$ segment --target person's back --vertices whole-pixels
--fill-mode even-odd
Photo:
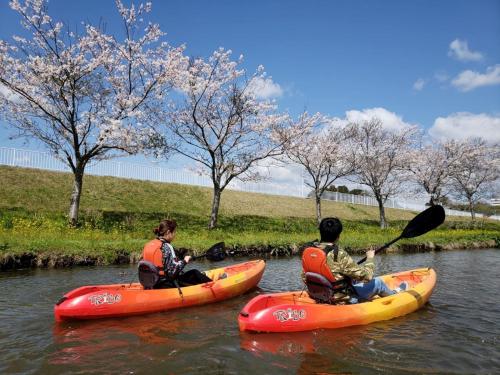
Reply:
[[[149,262],[153,264],[158,270],[160,275],[164,276],[163,265],[163,259],[161,247],[163,242],[157,238],[146,243],[143,249],[141,259]]]
[[[347,277],[354,280],[361,281],[369,281],[373,278],[374,270],[374,265],[373,258],[375,252],[371,250],[367,252],[367,261],[363,266],[357,265],[346,251],[338,247],[338,242],[343,229],[342,224],[338,218],[331,218],[324,218],[320,223],[319,228],[321,239],[319,243],[314,243],[315,247],[319,248],[325,251],[326,255],[326,261],[329,269],[337,280]]]
[[[171,287],[175,285],[193,285],[213,281],[203,273],[195,269],[183,272],[184,268],[191,260],[191,256],[178,257],[171,243],[175,238],[176,234],[177,224],[174,220],[163,220],[153,231],[157,237],[149,242],[144,246],[142,259],[151,263],[158,269],[160,277],[155,287]]]
[[[329,271],[334,278],[336,284],[340,284],[343,280],[347,286],[344,290],[346,295],[351,295],[351,303],[357,302],[357,298],[364,300],[368,300],[377,295],[384,296],[396,293],[389,289],[380,278],[373,278],[375,270],[374,255],[374,250],[367,250],[366,255],[367,259],[366,263],[362,265],[358,265],[345,250],[338,248],[337,244],[339,240],[342,229],[342,225],[339,219],[335,218],[324,218],[321,222],[319,226],[321,241],[313,246],[326,252],[326,264]],[[324,269],[317,272],[326,277],[326,273]],[[336,299],[342,299],[343,295],[336,295]],[[303,280],[304,278],[304,272],[308,272],[305,266],[303,272]],[[307,264],[303,260],[303,266]]]

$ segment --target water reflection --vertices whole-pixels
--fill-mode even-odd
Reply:
[[[294,357],[298,354],[307,353],[311,353],[315,351],[315,345],[314,340],[317,333],[313,331],[314,332],[281,333],[260,334],[241,332],[240,335],[240,345],[242,349],[253,353],[258,357],[262,357],[264,353],[269,353],[286,357]]]
[[[366,327],[360,326],[358,327],[351,327],[334,330],[320,330],[308,332],[262,334],[252,333],[240,333],[240,342],[241,348],[252,353],[256,358],[263,359],[270,356],[277,362],[277,356],[282,358],[281,363],[289,365],[293,364],[299,374],[321,373],[326,374],[346,374],[357,373],[362,369],[371,367],[374,363],[367,363],[365,356],[370,358],[373,353],[367,355],[376,345],[376,341],[384,341],[384,335],[388,334],[390,330],[369,333]]]
[[[145,344],[152,345],[162,345],[183,350],[197,346],[180,335],[184,330],[194,331],[200,328],[203,321],[183,319],[174,315],[154,314],[147,317],[136,317],[119,320],[112,320],[108,319],[90,322],[82,322],[55,324],[53,332],[54,338],[54,343],[58,349],[51,356],[50,364],[63,364],[82,363],[86,361],[96,362],[95,357],[100,356],[103,351],[124,351],[130,344],[137,345]]]
[[[194,352],[198,348],[208,345],[215,340],[220,334],[214,327],[213,322],[206,317],[214,313],[214,304],[199,308],[194,308],[127,318],[77,322],[67,322],[60,324],[55,324],[53,329],[54,345],[57,349],[50,355],[49,365],[74,365],[85,366],[91,364],[105,363],[108,359],[106,352],[118,352],[123,354],[135,355],[139,354],[148,360],[175,356],[180,353]],[[204,334],[200,338],[200,333]]]

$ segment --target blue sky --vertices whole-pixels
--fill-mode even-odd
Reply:
[[[153,1],[152,18],[168,33],[167,40],[173,45],[186,44],[188,56],[207,56],[220,46],[234,51],[235,57],[244,54],[246,68],[251,72],[261,63],[279,89],[275,97],[280,108],[295,115],[304,110],[344,118],[349,110],[353,117],[374,113],[393,121],[416,124],[425,129],[433,128],[436,135],[484,134],[500,138],[500,1],[262,1],[158,1]],[[110,33],[119,30],[118,17],[113,0],[66,1],[52,0],[48,3],[51,16],[75,26],[82,20],[96,23],[103,18]],[[8,1],[2,0],[0,4],[0,39],[8,39],[21,30],[18,17],[8,6]],[[0,146],[18,146],[21,142],[8,140],[8,132],[3,125],[0,130]]]

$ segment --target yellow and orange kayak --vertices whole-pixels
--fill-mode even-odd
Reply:
[[[380,276],[390,288],[394,289],[405,280],[410,285],[406,291],[383,298],[378,297],[368,302],[353,304],[335,305],[318,303],[309,297],[306,291],[287,292],[261,295],[254,298],[243,308],[238,317],[240,331],[267,332],[284,332],[305,331],[324,328],[330,329],[356,325],[363,325],[378,321],[387,320],[414,312],[423,306],[431,296],[436,283],[436,272],[430,268],[422,268]]]
[[[211,270],[205,272],[213,281],[207,283],[180,288],[181,294],[177,288],[144,290],[140,283],[86,286],[78,288],[64,295],[54,307],[54,312],[56,321],[76,319],[92,319],[129,316],[164,311],[172,309],[210,303],[227,299],[240,295],[253,288],[259,283],[265,268],[265,263],[262,259],[237,264]]]

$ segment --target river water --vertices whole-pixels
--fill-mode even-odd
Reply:
[[[437,271],[438,282],[430,303],[420,310],[404,317],[365,326],[287,334],[239,334],[236,316],[246,302],[259,293],[300,289],[300,258],[270,259],[259,288],[243,296],[220,303],[130,318],[56,324],[53,318],[53,304],[66,292],[82,285],[122,282],[130,282],[135,276],[135,266],[98,267],[51,270],[26,270],[0,273],[0,374],[58,374],[62,373],[127,374],[166,373],[171,374],[308,374],[313,373],[348,374],[500,374],[500,305],[498,301],[500,286],[500,251],[495,249],[376,256],[378,274],[414,268],[431,266]],[[207,269],[214,265],[207,262],[195,265],[201,269]],[[226,260],[221,264],[232,264],[235,260]]]

